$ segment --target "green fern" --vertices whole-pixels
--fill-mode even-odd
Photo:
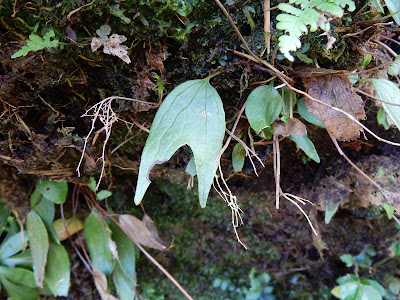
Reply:
[[[353,0],[289,0],[290,4],[286,3],[282,3],[278,5],[278,8],[286,13],[279,14],[277,17],[277,29],[282,30],[286,33],[279,37],[279,44],[280,50],[288,60],[294,61],[294,59],[290,52],[295,51],[301,47],[300,37],[309,32],[307,31],[314,32],[318,29],[318,27],[324,31],[329,31],[330,25],[327,19],[324,15],[328,13],[339,18],[343,16],[343,9],[348,6],[347,11],[355,11],[355,6]],[[300,8],[294,7],[292,4],[300,6]]]
[[[22,47],[22,48],[11,56],[11,58],[16,58],[21,56],[25,56],[31,51],[37,51],[46,48],[57,47],[59,43],[60,42],[56,39],[50,39],[55,37],[55,34],[53,30],[48,31],[43,38],[37,35],[33,34],[30,35],[28,40],[26,41],[27,45]]]

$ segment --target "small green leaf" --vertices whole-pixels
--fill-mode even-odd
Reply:
[[[303,98],[302,98],[298,100],[297,105],[298,112],[304,119],[310,123],[311,123],[320,127],[325,128],[325,126],[321,120],[310,113],[305,103]]]
[[[375,280],[369,279],[362,279],[361,282],[363,285],[372,287],[379,295],[383,297],[387,296],[387,293],[384,287]]]
[[[50,224],[53,222],[55,214],[55,204],[46,198],[42,197],[41,193],[37,188],[32,194],[30,199],[31,207],[42,219],[45,223]]]
[[[112,232],[112,240],[116,243],[119,261],[115,261],[114,281],[117,291],[120,300],[131,300],[135,299],[135,288],[136,284],[135,271],[135,247],[133,241],[120,229],[118,225],[113,222],[110,225]]]
[[[40,50],[46,48],[57,47],[59,42],[58,40],[54,39],[55,40],[51,40],[49,39],[55,36],[54,30],[50,30],[44,37],[44,39],[41,37],[34,34],[30,35],[28,40],[26,41],[27,45],[22,47],[22,48],[11,56],[12,59],[15,58],[22,56],[26,56],[30,51],[35,51]]]
[[[280,113],[282,109],[282,99],[278,92],[275,89],[273,85],[260,86],[253,90],[247,98],[245,111],[246,115],[251,127],[254,131],[258,133],[263,129],[269,126],[278,118]]]
[[[398,76],[400,72],[400,55],[395,58],[395,62],[391,64],[388,68],[388,74],[392,76]]]
[[[41,218],[35,211],[32,211],[28,214],[26,223],[30,246],[33,262],[33,266],[35,281],[37,286],[43,287],[43,283],[45,268],[47,261],[47,256],[49,247],[49,243],[47,231],[45,226]]]
[[[328,200],[327,204],[325,207],[325,224],[329,224],[332,218],[338,209],[340,204],[340,202],[336,202],[336,203],[331,200]]]
[[[392,294],[397,296],[400,295],[400,279],[392,276],[389,280],[388,288],[389,290]]]
[[[112,194],[113,193],[107,190],[102,190],[97,193],[96,194],[97,199],[100,200],[100,201],[105,199],[111,196]]]
[[[7,236],[6,240],[1,243],[0,248],[0,259],[2,260],[4,259],[12,256],[23,250],[23,248],[27,245],[28,241],[28,237],[26,232],[25,231],[23,232],[19,232],[9,236]]]
[[[70,263],[68,254],[66,250],[63,245],[59,244],[50,243],[49,251],[48,256],[48,262],[45,270],[45,274],[44,281],[54,296],[67,296],[69,287],[70,279]]]
[[[367,66],[371,61],[372,60],[372,56],[370,54],[366,54],[366,56],[365,54],[362,62],[361,64],[362,68],[363,66]]]
[[[351,267],[353,265],[354,261],[354,257],[352,255],[348,254],[344,254],[340,256],[341,261],[346,264],[346,267]]]
[[[32,269],[32,257],[31,252],[29,249],[18,254],[1,260],[2,264],[10,268],[14,268],[16,266],[21,266],[19,267],[25,268]]]
[[[54,219],[55,213],[55,204],[51,201],[44,197],[42,195],[39,189],[34,189],[36,190],[32,193],[30,201],[32,209],[40,216],[45,225],[51,240],[59,244],[60,243],[56,233],[52,226],[52,223]]]
[[[382,79],[370,79],[367,81],[371,81],[376,91],[379,98],[387,102],[388,102],[400,105],[400,90],[397,85],[392,82],[388,80]],[[386,112],[393,121],[400,130],[400,106],[397,106],[382,102],[382,105]]]
[[[1,277],[5,277],[9,280],[15,283],[25,286],[33,288],[36,288],[33,272],[29,270],[22,268],[10,268],[2,266],[0,266],[0,275]]]
[[[331,292],[334,296],[341,299],[356,300],[360,299],[361,300],[361,298],[355,298],[355,297],[359,291],[359,283],[357,282],[349,282],[334,288]]]
[[[10,281],[4,277],[0,277],[0,280],[2,284],[11,298],[11,299],[16,300],[35,300],[39,299],[39,294],[36,288],[30,288]]]
[[[198,191],[201,208],[205,206],[214,176],[214,167],[217,163],[217,156],[222,147],[222,143],[225,132],[225,115],[221,99],[216,90],[209,84],[209,78],[201,80],[191,80],[179,85],[165,98],[156,114],[142,154],[135,197],[135,202],[138,206],[150,184],[149,173],[153,166],[169,159],[182,145],[189,145],[194,155],[198,179]]]
[[[318,154],[312,141],[308,138],[307,133],[306,133],[302,136],[298,136],[294,135],[292,136],[288,136],[287,138],[294,141],[298,146],[298,147],[304,151],[306,155],[315,161],[315,162],[320,163],[320,159]]]
[[[110,243],[110,236],[111,234],[108,223],[103,218],[103,222],[100,221],[98,216],[93,212],[87,217],[84,230],[87,244],[89,252],[93,267],[99,270],[104,274],[107,275],[111,274],[113,267],[113,259],[112,254],[109,247]]]
[[[246,154],[244,147],[240,144],[239,143],[235,145],[232,152],[232,162],[233,168],[235,171],[236,172],[240,172],[243,168],[245,160]]]
[[[390,126],[387,121],[386,114],[385,110],[382,108],[381,107],[378,111],[377,116],[377,121],[379,125],[382,125],[387,131],[390,127]]]
[[[388,219],[392,219],[393,218],[394,208],[393,206],[387,203],[383,203],[383,207],[387,215]]]
[[[44,180],[40,180],[38,183],[37,188],[41,193],[44,197],[56,204],[64,203],[66,200],[67,195],[68,191],[68,185],[66,181],[60,181]]]
[[[96,192],[96,182],[94,178],[94,177],[91,176],[89,179],[89,183],[86,185],[94,192]]]

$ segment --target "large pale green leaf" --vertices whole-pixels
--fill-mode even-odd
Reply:
[[[286,137],[292,140],[297,144],[299,148],[303,150],[307,156],[315,161],[315,162],[320,163],[320,159],[318,154],[312,141],[308,138],[307,134],[306,132],[303,136],[299,136],[295,135]]]
[[[66,181],[62,181],[58,182],[59,181],[45,180],[40,180],[38,183],[37,188],[43,196],[44,197],[53,202],[57,204],[64,203],[66,200],[68,190],[68,186]]]
[[[45,270],[45,274],[44,281],[47,286],[50,290],[54,296],[67,296],[69,287],[70,279],[70,263],[68,254],[64,246],[60,244],[50,243],[49,251],[48,256],[48,262]]]
[[[205,207],[214,176],[214,168],[218,154],[222,147],[222,143],[225,131],[225,115],[220,97],[217,92],[209,83],[209,78],[201,80],[191,80],[177,86],[165,99],[156,114],[142,154],[135,197],[135,204],[140,203],[150,183],[149,173],[153,166],[165,162],[183,145],[187,145],[192,149],[197,170],[199,199],[201,207]]]
[[[38,287],[43,287],[43,282],[45,270],[47,259],[47,255],[49,247],[49,241],[47,231],[45,226],[41,218],[35,211],[31,211],[28,215],[26,224],[29,241],[33,262],[33,266],[35,281]]]
[[[9,257],[14,255],[22,250],[28,241],[27,233],[25,231],[23,232],[19,232],[14,234],[9,237],[7,236],[6,240],[2,242],[1,246],[0,247],[0,259],[2,260]]]
[[[282,100],[281,95],[277,92],[272,84],[258,87],[251,92],[247,99],[246,104],[245,112],[248,120],[252,129],[258,132],[267,127],[271,125],[278,117],[282,109]]]
[[[104,220],[101,222],[93,211],[86,219],[85,227],[84,231],[89,252],[91,260],[93,267],[101,271],[103,274],[108,275],[112,272],[113,266],[113,259],[112,254],[109,247],[110,243],[110,236],[111,234],[108,223]]]
[[[376,91],[379,98],[387,102],[394,103],[400,105],[400,90],[396,84],[388,80],[382,79],[369,79],[372,83]],[[400,106],[397,106],[386,103],[382,103],[383,108],[390,117],[397,127],[400,129]]]
[[[133,241],[120,229],[118,225],[112,222],[110,226],[112,230],[112,240],[116,243],[117,247],[118,256],[119,260],[115,261],[114,278],[113,276],[114,281],[120,300],[131,300],[135,299],[135,287],[136,283],[135,270],[135,247]]]
[[[388,8],[391,14],[395,13],[397,13],[392,16],[395,21],[399,26],[400,24],[400,12],[398,12],[400,9],[400,1],[398,0],[385,0],[386,5]]]
[[[35,300],[39,299],[39,294],[36,288],[32,288],[17,284],[11,281],[4,277],[0,277],[1,282],[4,287],[7,291],[12,300]]]
[[[15,283],[29,287],[34,288],[36,288],[33,272],[30,270],[22,268],[10,268],[2,266],[0,266],[0,275],[1,277],[5,277],[9,280]]]

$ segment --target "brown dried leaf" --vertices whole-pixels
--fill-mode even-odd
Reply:
[[[98,50],[102,45],[103,47],[104,41],[98,38],[93,38],[91,42],[91,51],[94,52]]]
[[[102,300],[117,300],[119,299],[115,297],[107,292],[107,280],[105,275],[100,271],[94,268],[93,268],[92,272],[95,283],[96,288],[98,291],[100,295]]]
[[[119,221],[121,229],[130,237],[140,244],[144,246],[159,250],[167,250],[168,248],[165,243],[159,238],[157,229],[154,223],[149,216],[145,213],[143,220],[139,220],[139,219],[131,215],[119,215]]]
[[[295,118],[290,118],[292,119],[289,119],[287,124],[281,121],[278,121],[274,122],[273,127],[275,136],[276,135],[281,135],[285,137],[288,136],[294,136],[292,135],[303,136],[306,132],[306,126],[299,120]]]
[[[346,75],[325,75],[310,77],[303,77],[302,80],[308,91],[309,95],[325,103],[343,110],[350,114],[358,120],[365,118],[364,105],[362,98],[356,94],[347,76]],[[340,141],[347,141],[357,139],[361,130],[362,132],[362,127],[356,124],[343,114],[333,110],[323,105],[310,100],[306,99],[306,104],[310,112],[317,117],[322,120],[328,131],[332,133],[335,138]]]

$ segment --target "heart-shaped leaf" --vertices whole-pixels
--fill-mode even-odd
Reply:
[[[156,114],[142,154],[135,197],[135,202],[138,206],[150,184],[149,173],[153,166],[165,162],[183,145],[187,145],[192,149],[197,170],[199,199],[201,207],[205,207],[214,176],[214,168],[218,154],[222,147],[222,143],[225,131],[225,115],[221,99],[217,92],[209,83],[210,76],[204,79],[188,81],[176,87],[164,100]]]
[[[282,109],[282,99],[278,92],[277,92],[272,84],[258,87],[251,92],[247,99],[246,104],[245,112],[248,120],[252,129],[258,133],[263,129],[271,125],[278,117]]]
[[[41,218],[35,211],[31,211],[27,217],[27,230],[33,262],[33,266],[35,281],[37,285],[42,288],[43,287],[43,283],[45,268],[47,261],[47,257],[49,246],[49,241],[47,231],[45,226]]]

